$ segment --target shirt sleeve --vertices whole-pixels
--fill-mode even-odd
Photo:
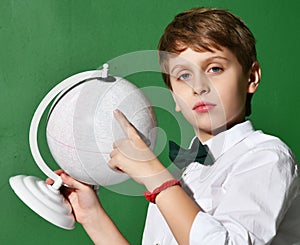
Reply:
[[[293,187],[296,181],[296,166],[291,156],[281,151],[276,151],[273,149],[260,149],[258,150],[252,150],[247,153],[232,166],[234,166],[222,184],[214,191],[222,191],[224,194],[218,204],[210,214],[202,212],[198,213],[193,223],[190,233],[190,245],[216,245],[229,244],[233,245],[266,244],[270,244],[282,219],[288,208],[289,202],[293,194]]]
[[[200,211],[197,215],[193,223],[193,225],[190,232],[190,244],[227,244],[228,237],[228,233],[226,229],[217,219],[210,215],[206,213]]]

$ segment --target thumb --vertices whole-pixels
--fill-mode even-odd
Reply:
[[[87,185],[80,182],[76,180],[70,176],[64,173],[62,173],[61,176],[62,180],[64,183],[65,184],[72,188],[78,189],[80,189],[78,190],[83,189],[87,187]]]

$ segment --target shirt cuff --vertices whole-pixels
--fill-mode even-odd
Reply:
[[[190,233],[190,244],[193,245],[216,245],[216,244],[220,245],[225,244],[227,243],[228,235],[227,231],[224,226],[210,215],[201,211],[200,211],[195,218],[195,219],[192,225]]]

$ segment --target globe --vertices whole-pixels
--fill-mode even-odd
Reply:
[[[116,108],[123,112],[129,121],[135,128],[147,145],[153,150],[156,139],[156,121],[154,113],[148,100],[139,88],[123,78],[108,75],[108,65],[104,64],[102,70],[88,71],[76,74],[64,80],[51,89],[40,103],[35,112],[32,119],[29,132],[29,144],[32,155],[36,163],[43,173],[54,180],[53,185],[48,185],[45,181],[34,176],[19,175],[10,177],[9,182],[17,196],[36,213],[53,224],[65,229],[73,229],[75,220],[71,206],[60,192],[60,188],[63,184],[62,179],[48,167],[39,150],[38,143],[38,128],[44,112],[53,101],[47,117],[46,136],[50,151],[58,165],[72,177],[82,182],[92,185],[108,186],[123,182],[129,178],[126,174],[114,171],[108,167],[109,155],[113,148],[113,142],[126,137],[120,126],[113,116],[113,112]]]
[[[60,167],[71,176],[78,180],[88,184],[105,186],[119,183],[128,179],[127,175],[114,171],[108,167],[109,155],[113,148],[113,142],[126,137],[118,123],[114,118],[113,111],[117,108],[122,111],[130,122],[147,141],[153,150],[156,138],[156,119],[150,104],[143,92],[130,82],[120,77],[111,77],[105,79],[97,78],[90,79],[65,90],[61,92],[54,102],[49,112],[46,130],[47,142],[52,155],[55,160]]]

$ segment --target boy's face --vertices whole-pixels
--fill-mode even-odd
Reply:
[[[185,117],[194,128],[198,137],[203,141],[208,139],[219,132],[227,129],[234,125],[243,121],[245,116],[245,106],[247,93],[254,93],[258,85],[259,79],[255,88],[251,80],[252,75],[250,70],[248,75],[244,73],[242,67],[233,53],[224,47],[222,50],[212,50],[215,52],[196,52],[189,48],[174,58],[170,58],[169,63],[170,79],[172,88],[172,92],[176,105],[176,111],[181,111]]]

